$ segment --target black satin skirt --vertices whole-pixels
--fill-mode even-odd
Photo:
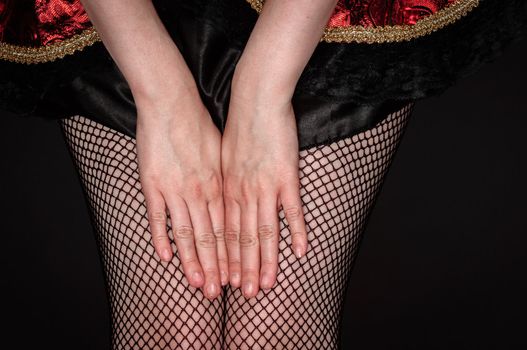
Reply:
[[[64,118],[74,115],[82,115],[127,135],[135,138],[136,120],[136,110],[132,94],[126,81],[102,44],[97,43],[92,46],[56,62],[44,64],[44,70],[38,71],[38,67],[31,67],[36,71],[27,74],[40,74],[34,89],[36,94],[32,97],[25,96],[23,91],[13,98],[15,102],[18,97],[16,109],[23,113],[54,119]],[[223,133],[227,118],[231,81],[234,69],[257,17],[253,12],[246,19],[247,28],[243,37],[235,38],[229,35],[212,21],[202,21],[182,8],[169,14],[160,11],[160,15],[173,39],[181,52],[194,76],[203,101],[217,127]],[[300,150],[348,137],[373,127],[389,115],[405,106],[411,100],[385,100],[375,104],[360,105],[351,100],[336,100],[321,98],[311,94],[300,94],[296,90],[292,100],[297,124],[299,146]],[[7,68],[2,68],[8,74],[14,73]],[[15,70],[20,68],[12,63]]]

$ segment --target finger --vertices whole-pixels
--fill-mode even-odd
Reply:
[[[231,285],[236,288],[240,287],[241,283],[241,271],[240,248],[239,244],[240,232],[240,208],[238,204],[235,200],[224,198],[225,212],[225,241],[227,249],[228,261],[229,266],[228,267],[230,282]]]
[[[279,226],[277,204],[277,200],[276,195],[267,195],[258,199],[258,234],[260,245],[261,262],[260,273],[260,286],[263,288],[271,288],[275,282],[278,269],[278,256]]]
[[[302,257],[307,252],[307,236],[304,218],[302,202],[300,198],[299,181],[298,177],[290,181],[286,181],[284,186],[281,188],[280,198],[285,215],[289,228],[291,234],[292,248],[295,254],[298,258]]]
[[[228,266],[228,257],[227,250],[225,242],[224,207],[223,199],[224,198],[220,197],[208,203],[208,208],[212,224],[214,234],[216,238],[216,242],[218,261],[219,268],[220,274],[221,285],[223,286],[229,283]]]
[[[148,188],[143,185],[143,192],[145,196],[145,200],[147,209],[147,216],[149,223],[153,245],[158,256],[164,261],[169,262],[172,258],[172,249],[170,245],[170,242],[167,231],[167,222],[166,207],[164,199],[161,193],[154,188]]]
[[[194,228],[194,236],[198,257],[205,276],[205,282],[203,288],[204,293],[206,297],[212,300],[218,296],[220,292],[220,282],[217,255],[216,240],[213,230],[206,202],[201,200],[199,201],[187,201],[193,228]]]
[[[257,203],[255,199],[253,202],[245,201],[241,206],[241,213],[240,220],[241,226],[239,243],[240,247],[242,282],[242,292],[246,298],[254,297],[257,294],[259,286],[259,269],[260,265],[259,256],[259,244],[257,232]]]
[[[194,240],[194,232],[186,203],[182,198],[177,195],[167,195],[167,201],[170,212],[173,236],[184,272],[189,284],[196,288],[202,287],[204,283],[204,277],[203,273],[196,250]]]

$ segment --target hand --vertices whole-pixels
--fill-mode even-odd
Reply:
[[[197,91],[177,93],[172,90],[169,96],[137,102],[138,114],[136,136],[140,179],[146,203],[153,244],[158,255],[165,261],[172,260],[172,250],[166,228],[167,222],[166,207],[170,215],[170,220],[176,245],[186,278],[192,286],[203,289],[204,295],[210,299],[217,297],[221,291],[220,284],[220,270],[222,286],[228,283],[228,273],[227,252],[224,239],[224,216],[220,157],[221,135],[201,101]]]
[[[234,287],[242,286],[242,291],[246,298],[255,296],[260,288],[270,288],[275,284],[278,267],[278,248],[279,230],[278,211],[282,205],[291,234],[293,250],[298,257],[303,256],[307,249],[307,237],[299,189],[299,174],[298,142],[294,112],[290,102],[280,103],[262,98],[247,97],[233,89],[231,95],[227,123],[222,139],[221,155],[224,186],[225,220],[225,236],[228,251],[230,282]]]

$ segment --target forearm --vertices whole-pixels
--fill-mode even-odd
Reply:
[[[81,0],[84,7],[107,49],[126,79],[136,100],[157,98],[155,97],[164,91],[187,90],[195,90],[195,84],[192,75],[178,49],[170,37],[155,10],[151,0]]]
[[[338,0],[266,0],[264,5],[237,66],[233,82],[234,91],[239,87],[243,92],[251,91],[263,96],[280,96],[286,100],[291,98],[298,80],[321,38],[325,27]]]

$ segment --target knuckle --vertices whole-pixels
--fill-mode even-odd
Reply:
[[[207,184],[207,188],[209,196],[209,197],[214,198],[222,197],[221,196],[223,192],[223,182],[221,176],[215,172],[213,172],[213,173],[208,180]]]
[[[240,198],[243,203],[249,203],[254,196],[254,191],[252,187],[246,182],[243,182],[240,188]]]
[[[241,265],[241,260],[239,258],[229,257],[229,267],[232,271],[233,267],[235,269],[240,267]]]
[[[229,262],[228,259],[224,258],[218,258],[218,264],[221,266],[228,266]]]
[[[241,234],[239,240],[240,247],[253,247],[257,245],[258,245],[258,237],[257,235],[245,234]]]
[[[284,209],[284,210],[286,217],[288,221],[294,221],[298,220],[301,216],[302,215],[302,211],[300,207],[298,206],[293,206],[289,207]]]
[[[187,187],[188,194],[193,198],[198,199],[202,199],[204,196],[204,190],[202,184],[198,181],[190,181]]]
[[[163,224],[163,226],[166,222],[166,219],[167,217],[165,212],[164,211],[156,210],[151,212],[150,211],[149,220],[150,222],[154,224]]]
[[[206,276],[211,279],[215,279],[219,278],[219,274],[217,269],[213,267],[209,267],[207,268],[203,268],[203,271]]]
[[[187,195],[193,198],[200,200],[206,199],[211,200],[215,199],[222,198],[223,190],[223,181],[221,175],[214,171],[212,171],[210,175],[190,180],[186,187],[187,187]]]
[[[193,228],[189,226],[182,226],[184,225],[176,227],[176,228],[174,232],[174,237],[175,239],[186,240],[193,239],[194,235]]]
[[[197,246],[203,248],[211,248],[216,246],[216,238],[213,233],[202,233],[197,237],[196,242]]]
[[[304,231],[295,231],[291,232],[292,239],[296,239],[301,240],[299,239],[304,239],[306,235],[306,232]]]
[[[288,187],[293,186],[300,186],[299,170],[298,166],[290,165],[292,166],[284,166],[283,171],[282,182],[288,186]]]
[[[258,228],[258,235],[260,240],[269,240],[273,239],[275,235],[275,231],[272,225],[260,225]]]
[[[225,241],[228,243],[237,243],[239,240],[240,235],[240,231],[236,229],[226,229],[224,234],[225,238]]]
[[[223,181],[223,193],[224,197],[229,199],[234,198],[236,193],[237,193],[235,183],[231,178],[225,178]]]
[[[223,242],[225,239],[225,229],[222,227],[218,227],[213,230],[214,231],[214,235],[216,239],[217,242]]]
[[[274,270],[275,266],[277,265],[277,261],[265,255],[264,254],[261,258],[261,265],[262,269]]]
[[[274,189],[274,187],[271,182],[270,183],[267,177],[263,178],[265,179],[259,179],[261,180],[257,181],[255,187],[259,194],[260,193],[268,193]]]
[[[142,172],[141,176],[142,180],[143,188],[147,191],[156,187],[157,186],[155,185],[160,183],[160,177],[158,173],[146,170]]]
[[[161,234],[153,234],[152,237],[152,241],[154,244],[155,245],[162,243],[165,243],[167,241],[167,237]]]
[[[197,258],[193,256],[191,256],[184,259],[182,259],[182,263],[185,265],[189,266],[195,264],[199,264],[199,262]]]
[[[249,277],[254,277],[258,276],[260,271],[257,269],[250,267],[242,267],[242,272],[244,276]]]

